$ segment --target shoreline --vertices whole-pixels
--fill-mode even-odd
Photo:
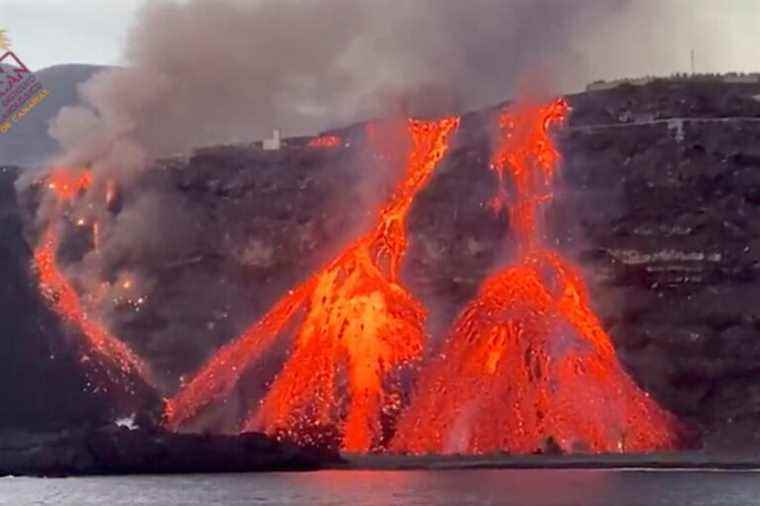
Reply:
[[[276,441],[263,434],[249,433],[237,436],[196,434],[176,434],[157,429],[149,430],[131,429],[115,426],[106,426],[94,429],[64,430],[59,432],[35,433],[12,431],[0,432],[0,476],[43,476],[47,477],[125,475],[146,475],[291,471],[309,471],[342,465],[343,461],[337,452],[324,451],[302,448],[290,443]]]
[[[252,433],[236,436],[170,433],[159,429],[145,430],[108,426],[95,429],[70,430],[53,433],[0,432],[0,476],[42,476],[47,477],[88,476],[219,474],[261,472],[303,472],[323,470],[346,471],[433,471],[490,469],[523,470],[610,470],[641,472],[661,471],[760,472],[760,457],[750,454],[711,453],[707,451],[689,450],[678,453],[627,454],[523,455],[439,455],[413,456],[373,454],[361,455],[303,448],[290,443],[276,441],[262,434]]]
[[[719,455],[690,451],[680,453],[662,454],[548,455],[519,455],[467,456],[462,455],[450,456],[431,456],[341,455],[347,463],[339,468],[355,470],[456,470],[479,469],[503,469],[526,470],[533,469],[582,470],[666,470],[701,471],[708,470],[731,471],[760,471],[760,457],[748,455]]]

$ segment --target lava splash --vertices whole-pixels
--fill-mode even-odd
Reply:
[[[515,264],[485,280],[476,298],[462,312],[440,354],[422,371],[412,403],[400,420],[390,450],[411,453],[530,453],[560,450],[566,452],[642,452],[678,448],[682,431],[676,419],[657,405],[623,370],[608,336],[591,308],[583,279],[571,262],[541,245],[537,216],[542,205],[552,199],[551,181],[560,156],[550,136],[550,126],[563,122],[569,108],[562,99],[548,104],[507,110],[501,115],[502,142],[491,161],[501,183],[494,205],[501,208],[508,200],[511,231],[518,244],[518,258]]]
[[[287,324],[299,313],[302,318],[295,331],[291,353],[260,404],[252,408],[241,430],[259,430],[306,444],[314,444],[313,435],[336,430],[343,450],[359,452],[377,448],[383,437],[382,414],[398,410],[398,398],[389,384],[397,372],[420,357],[425,341],[423,327],[426,310],[398,281],[399,267],[406,248],[405,220],[415,195],[427,182],[448,149],[449,139],[459,124],[459,118],[447,118],[439,121],[409,121],[408,128],[412,144],[406,167],[406,176],[379,215],[375,228],[346,248],[339,256],[284,297],[257,323],[236,340],[221,349],[166,406],[166,426],[178,429],[208,405],[229,395],[245,370],[281,337]]]
[[[77,291],[58,265],[56,256],[60,243],[60,234],[54,218],[46,227],[33,253],[34,266],[37,274],[40,291],[49,302],[52,309],[63,321],[77,329],[83,335],[86,352],[90,353],[94,359],[102,364],[105,372],[113,382],[121,384],[128,388],[133,378],[139,378],[147,385],[154,386],[153,375],[148,365],[125,343],[111,333],[105,325],[90,316],[87,312]],[[55,169],[47,176],[47,188],[52,191],[56,201],[56,218],[62,216],[65,205],[90,188],[93,179],[90,171],[74,171],[67,169]]]

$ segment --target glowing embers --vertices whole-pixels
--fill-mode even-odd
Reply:
[[[323,135],[325,136],[316,137],[309,141],[308,146],[314,148],[335,148],[341,146],[343,140],[339,137],[334,135]]]
[[[399,422],[390,450],[415,453],[483,453],[500,451],[523,453],[552,450],[598,452],[647,451],[673,449],[681,444],[678,422],[637,387],[620,366],[610,340],[590,308],[582,278],[565,259],[541,246],[537,217],[541,204],[551,199],[551,180],[559,155],[548,132],[551,124],[563,122],[568,106],[562,99],[547,105],[522,106],[501,116],[502,142],[491,163],[502,184],[494,203],[500,206],[509,201],[510,228],[519,247],[516,264],[489,278],[458,320],[440,355],[421,373],[412,403]],[[507,196],[507,174],[513,194]]]
[[[555,445],[567,452],[643,452],[678,447],[678,423],[636,386],[620,366],[608,337],[588,305],[580,278],[567,263],[554,254],[541,252],[485,281],[478,296],[461,315],[441,355],[423,371],[413,404],[400,422],[391,450],[418,453],[486,453],[500,451],[523,453],[552,450]]]
[[[366,237],[320,274],[308,301],[306,317],[296,336],[294,348],[288,360],[267,394],[262,405],[252,413],[243,430],[264,430],[271,433],[282,433],[295,440],[310,436],[306,426],[331,427],[343,419],[342,448],[354,451],[367,451],[379,442],[381,409],[393,410],[394,397],[386,395],[385,381],[397,368],[420,356],[424,342],[423,324],[426,310],[404,288],[393,281],[372,260],[373,243]]]
[[[513,194],[509,205],[510,227],[523,250],[530,249],[539,238],[537,227],[537,212],[540,205],[552,199],[551,184],[560,155],[550,136],[550,127],[555,124],[562,124],[568,112],[568,104],[564,99],[558,99],[548,104],[540,105],[517,104],[513,109],[507,109],[500,115],[499,124],[502,133],[500,142],[492,157],[491,168],[498,176],[500,185],[492,205],[498,209],[507,205],[506,187],[508,182],[512,184]]]
[[[153,378],[148,366],[133,352],[129,346],[110,333],[105,326],[88,315],[75,288],[62,271],[57,262],[56,257],[60,242],[60,235],[55,220],[62,215],[63,206],[74,199],[89,188],[92,182],[92,174],[87,171],[74,171],[66,169],[56,169],[48,176],[47,188],[54,192],[57,202],[56,215],[46,227],[33,254],[34,264],[38,277],[40,291],[61,319],[81,332],[88,352],[104,366],[105,371],[113,381],[127,385],[132,378],[138,377],[148,385],[153,385]]]
[[[88,189],[92,184],[93,178],[92,173],[88,170],[81,170],[77,171],[64,168],[56,168],[51,170],[47,177],[47,186],[55,195],[60,204],[72,200]]]
[[[449,139],[459,123],[458,117],[431,122],[409,121],[408,126],[412,144],[406,167],[406,175],[379,216],[375,229],[355,242],[325,268],[281,300],[274,309],[236,341],[220,350],[191,382],[167,403],[166,421],[170,428],[179,428],[207,405],[228,395],[245,369],[268,349],[292,317],[302,309],[303,316],[296,329],[291,353],[259,406],[254,407],[243,425],[243,430],[260,430],[308,444],[313,443],[312,434],[337,433],[342,448],[351,451],[366,451],[378,446],[382,439],[382,414],[397,411],[399,407],[392,383],[395,374],[420,356],[424,343],[423,325],[425,309],[398,281],[398,269],[406,247],[405,219],[415,195],[427,182],[448,148]]]

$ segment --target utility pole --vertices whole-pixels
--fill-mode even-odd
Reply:
[[[695,53],[694,49],[691,49],[691,74],[694,75],[695,73]]]

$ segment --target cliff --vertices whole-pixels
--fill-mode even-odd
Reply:
[[[758,84],[656,81],[647,85],[568,96],[573,112],[568,126],[557,134],[563,158],[556,199],[546,214],[546,240],[581,265],[596,310],[611,335],[624,366],[660,403],[704,432],[708,446],[730,449],[760,442],[760,388],[754,378],[760,370],[760,310],[756,303],[760,247],[760,108]],[[223,146],[200,149],[189,157],[161,161],[140,177],[124,200],[145,199],[151,217],[122,215],[121,223],[141,224],[120,248],[107,251],[107,277],[126,270],[152,281],[144,290],[148,301],[139,312],[119,305],[109,313],[113,330],[149,358],[169,390],[261,314],[287,289],[327,260],[361,230],[373,208],[389,191],[388,179],[373,172],[376,160],[357,143],[362,125],[337,132],[349,145],[332,149],[311,149],[295,143],[280,152],[263,152],[252,146]],[[417,197],[409,221],[410,243],[402,278],[430,310],[429,331],[435,341],[444,337],[447,328],[487,274],[510,257],[508,218],[485,207],[496,183],[488,166],[494,108],[466,115],[451,150],[429,186]],[[1,295],[18,316],[6,335],[29,336],[2,345],[7,361],[25,364],[20,393],[6,392],[4,406],[20,402],[14,397],[68,399],[64,411],[52,412],[40,402],[0,417],[6,426],[50,418],[64,425],[83,416],[95,416],[105,399],[83,395],[77,385],[75,355],[57,324],[38,299],[28,267],[29,249],[24,240],[34,237],[34,192],[25,192],[17,205],[8,171],[3,180],[5,278],[16,284]],[[267,382],[254,371],[224,412],[203,421],[206,428],[228,430],[247,408],[243,401]],[[36,378],[41,374],[67,378],[42,393]],[[0,378],[5,385],[14,377],[7,369]],[[74,267],[82,256],[64,255]]]

